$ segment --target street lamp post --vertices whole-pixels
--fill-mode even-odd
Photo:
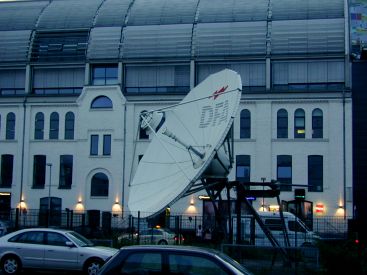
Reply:
[[[50,216],[51,208],[51,177],[52,167],[52,163],[48,163],[46,164],[49,168],[49,178],[48,199],[48,207],[47,226],[51,225],[50,224],[50,220],[51,214]]]
[[[262,202],[262,206],[261,207],[262,211],[265,211],[265,206],[264,193],[263,195]],[[264,192],[264,183],[266,179],[267,178],[263,177],[261,178],[263,185],[263,194]]]

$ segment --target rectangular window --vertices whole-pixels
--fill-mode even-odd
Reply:
[[[15,156],[6,154],[1,156],[1,176],[0,187],[3,188],[10,188],[12,184],[13,176],[13,161],[14,157]]]
[[[59,188],[62,189],[70,189],[72,185],[72,181],[73,163],[73,156],[71,155],[61,155],[60,158],[60,165]]]
[[[250,156],[248,155],[240,155],[236,156],[236,180],[244,182],[249,182],[250,180]]]
[[[190,90],[190,65],[165,65],[152,66],[126,66],[125,80],[126,82],[126,93],[186,93]]]
[[[311,192],[323,192],[323,156],[315,155],[311,155],[309,156],[308,157],[308,191]]]
[[[45,183],[46,163],[46,156],[44,155],[34,155],[33,172],[33,183],[32,188],[43,188],[45,187]]]
[[[94,156],[97,155],[98,155],[98,139],[99,139],[98,135],[91,135],[90,153],[90,155]]]
[[[82,90],[84,82],[84,68],[35,68],[33,71],[34,80],[33,83],[33,93],[35,94],[44,95],[48,94],[53,95],[67,95],[80,94]]]
[[[291,191],[292,189],[292,185],[291,187],[292,181],[292,156],[286,155],[278,155],[277,158],[277,180],[281,183],[280,190],[283,191]]]
[[[104,135],[103,138],[103,155],[107,156],[111,155],[111,135]]]
[[[92,84],[95,85],[114,85],[118,83],[118,69],[117,64],[113,64],[109,65],[97,65],[93,67],[92,78]]]

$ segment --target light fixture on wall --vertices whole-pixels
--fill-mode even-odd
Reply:
[[[82,202],[82,199],[79,197],[78,201],[75,207],[75,211],[78,213],[80,213],[84,212],[84,206]]]
[[[20,212],[24,214],[25,213],[27,213],[27,205],[24,200],[25,199],[21,199],[18,205],[18,207],[20,210]]]
[[[112,206],[112,214],[115,218],[116,217],[120,214],[122,213],[122,208],[119,202],[118,201],[117,199],[114,204]]]

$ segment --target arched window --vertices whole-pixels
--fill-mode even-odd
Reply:
[[[240,116],[240,138],[251,138],[251,115],[249,110],[245,109],[241,111]]]
[[[111,99],[105,96],[98,96],[93,100],[91,104],[91,108],[95,109],[102,108],[111,108],[113,107]]]
[[[50,126],[49,135],[49,139],[58,139],[59,137],[59,114],[56,112],[52,112],[50,118]]]
[[[15,139],[15,126],[16,118],[14,113],[12,112],[11,112],[7,114],[6,125],[6,138],[7,140],[11,140]]]
[[[66,140],[70,140],[74,139],[74,122],[75,118],[73,113],[71,112],[67,112],[65,116],[65,138]]]
[[[277,113],[277,138],[288,138],[288,112],[284,109],[279,109]]]
[[[34,138],[38,140],[42,140],[44,137],[44,114],[42,112],[38,112],[35,117],[35,127]]]
[[[298,109],[295,111],[294,124],[294,138],[305,138],[305,113],[303,109]]]
[[[312,138],[323,138],[323,114],[322,110],[318,109],[314,109],[312,113]]]
[[[92,177],[91,184],[91,196],[96,197],[106,197],[108,196],[109,182],[108,177],[103,173],[97,173]]]

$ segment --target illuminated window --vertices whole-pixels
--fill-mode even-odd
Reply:
[[[241,111],[240,116],[240,138],[251,138],[251,114],[249,110],[245,109]]]
[[[298,109],[295,111],[294,124],[294,138],[305,138],[305,113],[303,109]]]
[[[288,112],[284,109],[279,109],[277,113],[277,138],[288,138]]]
[[[292,185],[291,187],[292,181],[292,156],[288,155],[278,155],[277,158],[277,180],[281,183],[280,190],[283,191],[291,191],[292,189]]]
[[[314,109],[312,113],[312,138],[323,138],[323,114],[322,110],[318,109]]]

